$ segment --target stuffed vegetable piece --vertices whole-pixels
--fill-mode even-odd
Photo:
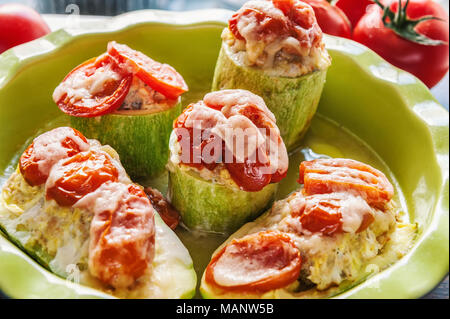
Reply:
[[[330,58],[322,40],[322,32],[317,22],[313,9],[307,4],[298,0],[256,0],[245,3],[229,20],[229,26],[222,33],[223,40],[215,71],[212,90],[231,89],[243,89],[248,90],[262,97],[277,119],[277,123],[286,146],[290,150],[299,145],[302,137],[306,131],[315,112],[320,99],[326,76],[327,70],[331,63]]]
[[[121,164],[117,154],[110,146],[103,146],[95,140],[88,140],[78,131],[69,127],[60,127],[38,136],[20,157],[18,168],[5,183],[0,196],[0,228],[13,241],[53,273],[65,278],[76,269],[80,272],[80,283],[122,298],[189,298],[193,296],[196,284],[196,277],[189,253],[169,227],[165,225],[141,186],[132,183]]]
[[[374,270],[380,271],[406,254],[415,236],[416,226],[408,223],[394,201],[394,188],[383,173],[363,163],[348,159],[320,159],[301,163],[299,182],[304,186],[283,200],[277,201],[269,211],[255,221],[245,225],[228,239],[213,255],[203,275],[200,289],[204,298],[313,298],[333,296],[357,283]]]
[[[204,99],[187,107],[175,122],[170,141],[169,176],[169,188],[168,195],[173,205],[181,214],[183,223],[191,229],[218,232],[227,232],[234,231],[244,223],[256,217],[273,202],[278,183],[286,176],[288,167],[288,156],[274,117],[261,98],[246,90],[225,90],[206,94]]]
[[[164,172],[168,157],[168,142],[173,120],[181,113],[181,94],[188,90],[186,83],[178,72],[169,65],[157,62],[140,52],[134,50],[125,45],[114,42],[109,42],[106,53],[85,62],[73,69],[56,89],[53,94],[54,101],[63,112],[71,116],[71,125],[86,135],[97,139],[102,143],[110,145],[118,152],[125,167],[131,176],[138,178],[154,177]]]

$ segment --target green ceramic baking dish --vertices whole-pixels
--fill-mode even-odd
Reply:
[[[326,44],[333,59],[318,111],[319,115],[328,118],[358,137],[380,157],[398,183],[404,207],[419,227],[419,233],[413,247],[408,254],[395,264],[360,284],[340,294],[337,298],[416,298],[425,294],[438,284],[448,271],[449,261],[449,220],[448,149],[449,139],[448,112],[437,103],[427,88],[416,78],[389,65],[370,50],[352,41],[326,36]],[[0,176],[3,183],[19,153],[31,138],[52,126],[66,121],[52,101],[51,93],[67,72],[83,61],[104,51],[107,41],[114,40],[127,44],[175,67],[186,79],[191,90],[184,100],[184,105],[201,97],[210,86],[221,42],[220,35],[231,12],[223,10],[207,10],[192,12],[176,13],[157,11],[143,11],[127,14],[104,22],[75,29],[59,30],[43,38],[12,49],[0,55]],[[12,297],[29,298],[71,298],[109,297],[102,293],[61,279],[44,269],[0,234],[0,290]],[[292,169],[291,178],[295,179],[296,169]]]

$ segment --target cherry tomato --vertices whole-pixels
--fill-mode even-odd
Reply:
[[[331,193],[342,191],[346,191],[355,192],[361,195],[369,204],[384,210],[385,205],[392,199],[394,190],[392,185],[383,173],[370,166],[354,160],[346,159],[319,159],[311,161],[303,161],[300,166],[299,183],[304,185],[303,192],[307,195]]]
[[[51,168],[55,163],[64,158],[70,157],[82,151],[85,151],[89,148],[89,144],[85,137],[78,131],[69,127],[60,127],[38,136],[22,155],[19,161],[19,167],[22,175],[29,185],[36,186],[43,184],[47,179]]]
[[[122,68],[127,68],[131,71],[144,82],[156,91],[164,95],[170,99],[175,99],[188,90],[188,87],[183,78],[174,68],[169,65],[157,62],[140,52],[134,50],[125,45],[119,44],[113,41],[113,42],[108,43],[108,54],[113,57]]]
[[[357,209],[363,214],[361,223],[356,232],[357,233],[364,231],[371,225],[374,220],[370,207],[366,205],[366,211],[362,211],[361,206],[355,207],[355,202],[350,198],[351,194],[344,193],[316,194],[305,197],[303,193],[298,193],[294,196],[300,196],[304,203],[299,207],[300,211],[293,211],[291,216],[298,218],[301,223],[303,228],[314,233],[321,233],[329,236],[344,232],[342,214],[351,210]]]
[[[320,27],[324,33],[336,36],[347,38],[351,39],[351,24],[349,20],[342,10],[339,8],[330,4],[330,3],[325,0],[302,0],[310,5],[313,9],[315,13],[318,23]]]
[[[21,4],[13,3],[0,5],[0,54],[8,49],[41,37],[51,32],[50,29],[40,15],[36,11],[29,7]]]
[[[86,198],[90,196],[102,199],[115,194],[111,201],[116,201],[118,205],[93,205],[84,208],[95,210],[90,230],[91,234],[89,252],[89,271],[97,278],[115,288],[125,288],[135,283],[136,279],[142,276],[149,267],[153,259],[155,246],[155,233],[154,210],[143,190],[137,185],[133,184],[129,185],[107,182]]]
[[[233,159],[233,163],[225,163],[225,165],[230,174],[231,178],[240,186],[240,188],[246,191],[252,191],[254,192],[262,190],[263,188],[271,182],[271,175],[272,174],[268,173],[269,169],[269,164],[263,164],[258,161],[255,162],[248,159],[245,160],[244,163],[238,163],[234,157]]]
[[[205,276],[205,280],[213,286],[226,290],[242,291],[263,292],[284,287],[298,279],[300,272],[302,261],[299,251],[288,235],[275,231],[265,231],[245,236],[245,237],[233,240],[212,258],[206,269]]]
[[[350,21],[352,26],[356,27],[357,23],[366,12],[368,6],[374,3],[370,0],[338,0],[335,5],[343,11]]]
[[[315,233],[320,232],[326,235],[331,235],[335,233],[342,233],[342,215],[340,212],[340,207],[338,201],[327,198],[319,199],[312,197],[308,197],[307,200],[316,202],[312,205],[305,211],[301,212],[300,217],[300,221],[303,227],[308,230]]]
[[[59,108],[65,113],[72,116],[83,117],[93,117],[103,115],[112,112],[121,106],[130,89],[132,81],[132,75],[124,72],[118,68],[113,60],[105,54],[99,57],[91,59],[78,66],[69,73],[55,90],[53,97]]]
[[[449,20],[444,8],[434,1],[430,0],[409,0],[406,12],[407,19],[399,19],[402,21],[389,26],[390,19],[383,24],[383,10],[377,5],[372,5],[358,23],[354,31],[353,38],[376,52],[390,63],[413,74],[423,81],[430,88],[437,84],[445,75],[449,68]],[[432,16],[442,20],[429,20],[418,23],[415,27],[411,20],[416,20],[426,16]],[[389,7],[393,15],[398,11],[398,1],[392,1]],[[407,2],[403,0],[402,4],[403,12]],[[397,34],[394,29],[403,35]]]
[[[46,195],[48,199],[54,199],[60,206],[71,206],[85,195],[94,191],[104,183],[108,181],[118,181],[118,171],[107,155],[103,153],[92,151],[79,153],[61,162],[54,166],[47,181],[46,190]]]

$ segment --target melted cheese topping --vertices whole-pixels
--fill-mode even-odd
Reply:
[[[258,154],[261,149],[269,154],[270,166],[270,173],[281,172],[285,172],[288,168],[288,156],[286,148],[280,136],[280,132],[275,123],[275,116],[270,112],[262,99],[248,91],[242,90],[224,90],[207,94],[203,100],[192,105],[192,109],[188,112],[184,125],[187,128],[191,128],[200,130],[210,129],[210,132],[218,136],[225,142],[225,146],[235,158],[237,162],[243,163],[246,158],[259,158]],[[239,107],[254,106],[263,112],[268,118],[271,126],[268,136],[247,117],[238,113]],[[173,163],[180,163],[176,153],[172,153],[171,157]],[[225,159],[231,162],[233,159]]]
[[[242,39],[238,39],[228,28],[221,34],[225,45],[225,49],[235,62],[247,66],[253,66],[265,70],[269,75],[274,76],[297,77],[311,72],[315,70],[324,69],[330,65],[331,61],[322,41],[322,33],[317,23],[313,9],[307,4],[299,1],[295,4],[298,14],[303,15],[303,20],[308,21],[310,28],[305,28],[295,23],[291,22],[289,17],[285,16],[282,11],[274,6],[272,1],[258,0],[248,2],[237,12],[238,18],[236,27]],[[277,32],[269,32],[265,29],[271,27],[267,20],[259,21],[259,14],[244,14],[248,9],[263,13],[269,21],[277,21],[291,29],[287,34],[285,29]]]
[[[288,234],[295,243],[303,258],[302,271],[302,278],[317,285],[317,289],[322,290],[326,289],[333,285],[338,285],[345,280],[356,280],[361,273],[362,267],[375,257],[381,253],[392,232],[395,230],[397,210],[391,202],[388,210],[384,212],[366,205],[361,197],[356,197],[348,193],[341,193],[332,195],[344,198],[344,207],[341,212],[343,225],[347,232],[327,236],[320,233],[312,233],[302,227],[298,217],[293,217],[292,212],[297,211],[306,204],[299,193],[294,193],[286,199],[276,202],[269,213],[256,222],[249,224],[241,231],[245,234],[249,234],[267,230],[277,230]],[[363,214],[367,212],[368,208],[374,218],[373,223],[364,231],[355,233],[361,224]]]
[[[60,127],[43,134],[34,139],[34,157],[40,171],[43,175],[47,176],[55,163],[67,157],[67,148],[63,147],[63,141],[68,138],[78,145],[80,151],[85,151],[89,149],[89,144],[84,141],[80,136],[76,135],[72,129],[68,129],[64,127]]]
[[[107,64],[106,65],[98,68],[95,71],[92,75],[88,76],[83,72],[75,72],[58,85],[53,94],[53,99],[56,103],[66,96],[66,98],[72,105],[78,101],[82,100],[84,105],[87,107],[95,105],[97,103],[93,97],[98,93],[102,92],[106,83],[112,81],[117,81],[121,80],[120,75],[111,68],[111,65]]]
[[[230,287],[250,284],[261,280],[265,278],[269,278],[277,275],[279,269],[275,267],[264,267],[264,262],[255,261],[255,256],[251,256],[254,258],[246,258],[242,253],[238,247],[231,245],[226,248],[224,253],[214,266],[214,281],[218,284],[224,287]]]
[[[147,197],[131,195],[126,184],[108,182],[103,184],[95,191],[85,196],[76,203],[73,207],[91,210],[94,215],[90,228],[89,263],[89,271],[95,276],[117,288],[128,287],[134,283],[136,279],[144,274],[154,255],[154,238],[155,234],[154,221],[155,212]]]

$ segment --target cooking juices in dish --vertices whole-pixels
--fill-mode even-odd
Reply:
[[[268,109],[263,100],[249,91],[241,90],[224,90],[207,94],[202,101],[189,105],[174,123],[174,129],[170,138],[169,177],[169,186],[168,195],[173,205],[180,213],[185,224],[191,229],[218,232],[227,232],[235,230],[245,222],[255,217],[273,201],[277,188],[277,183],[286,176],[288,167],[288,156],[273,114]]]
[[[79,132],[69,127],[60,127],[38,136],[21,156],[18,169],[12,174],[3,187],[0,203],[0,227],[18,244],[53,272],[65,278],[76,268],[80,273],[80,282],[120,297],[131,298],[169,298],[192,297],[196,283],[196,277],[189,254],[177,237],[162,221],[141,186],[132,183],[122,166],[116,153],[110,146],[103,146],[95,140],[88,140]]]
[[[133,50],[127,46],[110,41],[106,53],[83,63],[71,71],[53,93],[53,98],[61,110],[71,116],[71,124],[87,136],[98,139],[102,143],[111,145],[117,150],[126,169],[134,177],[152,177],[162,173],[167,162],[169,137],[173,121],[181,112],[180,96],[189,89],[182,77],[171,66],[157,62],[140,52]]]
[[[205,298],[294,298],[326,296],[340,291],[336,286],[347,283],[347,287],[374,270],[380,270],[398,259],[406,253],[415,234],[415,225],[402,222],[398,209],[392,199],[394,192],[393,187],[383,173],[363,163],[348,159],[318,159],[301,163],[299,182],[304,185],[302,189],[275,203],[271,210],[253,222],[245,225],[220,247],[216,250],[202,278],[201,291]]]
[[[275,116],[283,139],[288,149],[292,149],[299,144],[302,137],[306,131],[315,112],[324,86],[327,70],[331,63],[330,58],[322,40],[322,32],[318,25],[312,8],[306,3],[296,0],[258,0],[247,2],[242,8],[235,13],[229,21],[229,27],[223,31],[222,37],[223,41],[216,67],[213,83],[213,90],[230,89],[246,89],[262,97]]]

